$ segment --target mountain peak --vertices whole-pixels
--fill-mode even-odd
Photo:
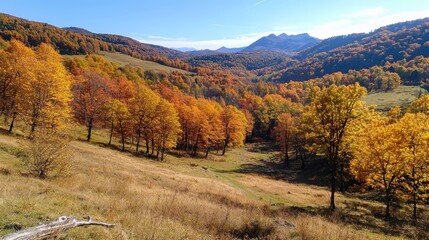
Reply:
[[[265,50],[283,52],[289,54],[293,54],[305,49],[313,46],[320,42],[321,40],[313,37],[306,33],[299,34],[295,35],[290,35],[283,33],[277,36],[275,34],[271,34],[265,37],[260,38],[242,51],[248,52]]]

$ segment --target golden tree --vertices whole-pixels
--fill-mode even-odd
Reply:
[[[424,113],[427,115],[429,115],[429,95],[425,95],[413,101],[409,106],[407,110],[409,112],[415,113],[420,112]]]
[[[288,153],[290,149],[291,142],[297,130],[296,128],[294,119],[291,114],[287,113],[283,113],[281,114],[280,114],[277,121],[277,125],[274,129],[276,135],[276,139],[279,144],[280,144],[282,153],[285,167],[289,167],[289,155]]]
[[[394,124],[388,124],[386,121],[378,119],[364,127],[356,137],[351,147],[352,155],[352,159],[350,163],[350,170],[353,176],[357,179],[364,182],[369,186],[383,191],[386,205],[385,214],[386,218],[390,218],[390,209],[392,198],[396,195],[397,189],[401,182],[401,179],[405,172],[405,167],[401,157],[402,153],[400,147],[402,139],[400,135],[398,135]]]
[[[422,202],[428,197],[429,185],[429,117],[422,113],[413,114],[408,113],[395,124],[397,134],[400,138],[401,159],[403,162],[402,166],[405,170],[404,182],[402,184],[406,191],[411,197],[413,205],[413,218],[417,220],[417,203]]]
[[[109,112],[108,114],[111,122],[109,145],[111,144],[112,136],[114,132],[120,137],[121,141],[121,146],[122,146],[121,150],[124,151],[125,147],[126,138],[131,135],[132,128],[132,124],[131,115],[128,109],[127,105],[117,99],[113,99],[107,103],[107,108]]]
[[[340,153],[343,140],[347,133],[350,126],[351,122],[360,118],[365,109],[361,98],[366,94],[366,90],[357,84],[346,86],[343,85],[339,86],[333,85],[328,88],[321,90],[317,88],[312,92],[311,100],[311,104],[306,107],[300,119],[301,124],[301,128],[305,133],[307,140],[311,141],[316,150],[324,155],[329,164],[329,168],[331,177],[331,187],[330,210],[335,210],[335,201],[336,179],[337,172],[340,161]]]
[[[161,99],[158,104],[156,108],[156,112],[154,124],[155,132],[155,139],[157,151],[157,158],[163,161],[164,159],[165,150],[175,147],[181,132],[181,128],[178,114],[173,104],[164,99]]]
[[[9,130],[10,133],[13,129],[15,120],[22,111],[23,103],[27,97],[23,87],[27,84],[35,80],[37,75],[36,70],[37,70],[36,65],[37,61],[36,56],[32,49],[28,48],[22,43],[16,40],[11,40],[10,45],[6,50],[7,51],[0,50],[0,102],[1,112],[4,114],[6,123],[10,117],[11,119]]]
[[[34,133],[37,126],[41,126],[49,128],[62,128],[70,121],[71,113],[69,104],[72,98],[70,87],[71,83],[70,77],[67,72],[61,61],[61,57],[50,45],[42,44],[36,50],[37,61],[36,76],[29,81],[24,82],[23,86],[22,112],[25,120],[31,127],[31,133]]]
[[[226,151],[226,147],[230,145],[233,146],[241,146],[244,142],[246,135],[247,120],[243,113],[234,106],[228,104],[223,110],[220,115],[220,118],[222,122],[223,126],[222,130],[224,135],[223,138],[224,142],[223,146],[222,155],[224,155]]]
[[[149,153],[149,141],[151,133],[152,126],[155,118],[156,112],[156,108],[160,100],[160,97],[148,87],[142,83],[136,84],[136,93],[134,97],[130,100],[129,107],[130,113],[133,121],[134,129],[136,136],[136,152],[139,153],[140,142],[141,136],[144,135],[146,142],[146,154]]]

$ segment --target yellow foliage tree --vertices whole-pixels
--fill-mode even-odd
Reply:
[[[339,86],[333,85],[328,88],[321,90],[317,87],[311,94],[311,104],[306,107],[300,119],[301,126],[300,127],[305,133],[306,139],[312,142],[315,150],[323,154],[328,162],[331,176],[331,188],[330,211],[335,210],[335,201],[336,179],[337,170],[340,163],[340,153],[342,149],[343,140],[348,133],[351,123],[359,119],[366,110],[361,99],[366,94],[366,90],[357,84],[346,86],[343,85]]]
[[[223,156],[226,152],[226,148],[228,145],[235,146],[241,146],[244,142],[246,135],[247,120],[243,113],[234,106],[228,104],[223,110],[220,116],[223,126],[222,130],[224,134],[223,138],[224,142],[222,153]]]
[[[10,133],[13,129],[15,120],[22,111],[23,104],[24,100],[28,97],[24,91],[23,86],[35,80],[37,76],[36,69],[36,65],[37,61],[36,56],[33,50],[27,47],[19,41],[15,40],[11,40],[10,45],[6,50],[0,50],[0,102],[1,112],[4,114],[6,123],[10,117],[11,119],[9,130]]]
[[[390,218],[390,212],[391,200],[396,193],[405,169],[401,156],[402,152],[399,146],[402,140],[393,124],[389,124],[384,120],[377,119],[365,127],[357,134],[351,147],[352,157],[350,164],[350,170],[353,176],[357,179],[364,182],[369,186],[383,191],[386,205],[385,214],[386,218]]]
[[[35,131],[36,127],[40,126],[48,128],[64,128],[71,118],[70,104],[72,97],[70,88],[71,84],[71,79],[61,61],[61,57],[50,45],[42,44],[36,49],[36,55],[37,59],[35,72],[36,77],[23,83],[23,88],[22,111],[24,119],[31,127],[31,134]]]
[[[429,185],[429,117],[422,113],[413,114],[408,113],[395,124],[397,132],[401,139],[400,141],[401,157],[403,162],[402,166],[405,170],[404,182],[402,184],[407,193],[409,194],[413,204],[413,218],[417,220],[417,204],[424,201],[428,197]]]
[[[156,108],[160,100],[160,97],[148,87],[142,83],[136,84],[136,92],[135,97],[131,99],[129,104],[129,108],[133,122],[135,132],[137,141],[136,142],[136,152],[139,153],[140,140],[143,133],[146,141],[146,154],[150,153],[149,152],[149,144],[151,136],[152,131],[151,130],[154,123],[156,112]]]
[[[427,114],[425,115],[429,115],[429,95],[425,95],[413,101],[409,106],[407,110],[409,112],[414,113],[421,112]]]
[[[181,132],[181,128],[178,114],[173,104],[164,99],[161,99],[158,104],[156,108],[156,112],[154,124],[155,132],[155,139],[157,151],[157,158],[163,161],[164,159],[165,150],[171,148],[175,147]]]
[[[127,107],[124,103],[117,99],[112,99],[107,104],[108,113],[111,123],[111,131],[110,135],[109,146],[111,143],[113,132],[120,136],[122,148],[120,149],[124,152],[125,146],[126,138],[131,135],[132,128],[131,115]]]

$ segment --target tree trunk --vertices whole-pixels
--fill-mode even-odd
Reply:
[[[36,126],[36,125],[37,124],[33,123],[31,125],[31,134],[32,136],[35,130]]]
[[[161,161],[164,161],[164,153],[165,149],[163,148],[161,148]]]
[[[206,151],[205,158],[207,158],[210,151],[210,146],[208,146]]]
[[[146,147],[146,154],[149,154],[149,149],[150,151],[149,144],[149,138],[147,133],[145,133],[145,137]]]
[[[198,134],[196,139],[193,151],[193,156],[195,157],[197,154],[198,144],[199,138],[199,134]]]
[[[331,193],[330,202],[330,206],[329,208],[332,213],[335,209],[336,208],[335,203],[335,193],[336,175],[336,168],[334,165],[333,168],[331,170]]]
[[[151,153],[152,157],[154,155],[155,147],[154,143],[154,139],[152,136],[151,141],[151,149],[152,147],[151,151],[152,149]]]
[[[284,148],[285,146],[285,150],[284,163],[284,164],[287,169],[289,166],[289,161],[288,148],[288,144],[285,144]]]
[[[84,221],[78,221],[76,217],[70,216],[63,216],[54,221],[43,224],[18,231],[2,237],[1,239],[6,240],[20,240],[47,239],[56,238],[55,236],[72,228],[76,227],[94,225],[102,226],[107,227],[112,227],[115,225],[102,222],[93,222],[88,216],[88,220]]]
[[[17,112],[14,112],[13,114],[11,123],[8,131],[11,133],[13,129],[15,120],[17,115]]]
[[[113,132],[114,125],[112,121],[110,131],[109,141],[108,145],[110,146],[112,142]]]
[[[136,152],[138,155],[139,151],[139,148],[141,135],[141,131],[139,129],[138,131],[137,137],[136,141],[137,139],[136,144]]]
[[[416,222],[417,218],[417,193],[415,190],[413,193],[413,218]]]
[[[185,151],[187,152],[189,148],[189,142],[188,137],[189,139],[188,135],[188,131],[186,128],[185,133]]]
[[[304,153],[301,152],[300,154],[301,164],[301,169],[303,170],[305,167],[305,160]]]
[[[122,135],[121,137],[122,147],[121,151],[125,151],[125,137]]]
[[[89,120],[88,128],[87,137],[87,141],[89,142],[91,138],[91,136],[93,125],[93,120],[92,116]]]
[[[339,179],[340,177],[339,181],[340,179],[340,190],[343,194],[345,190],[344,175],[344,165],[342,164],[340,164]]]
[[[390,195],[389,190],[386,190],[385,201],[386,205],[385,214],[385,218],[386,220],[390,219],[390,209],[391,199]]]
[[[226,139],[225,142],[223,146],[222,155],[223,156],[225,154],[227,145],[228,145],[228,141]]]

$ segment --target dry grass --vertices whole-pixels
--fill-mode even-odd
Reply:
[[[305,211],[301,209],[321,209],[327,205],[328,191],[324,188],[298,184],[293,184],[254,174],[245,174],[234,172],[241,164],[258,161],[262,158],[270,158],[270,154],[237,149],[229,152],[227,157],[215,156],[213,160],[179,158],[168,156],[169,162],[163,163],[82,142],[74,141],[71,147],[73,168],[70,176],[42,180],[21,175],[20,144],[16,137],[0,135],[0,235],[12,232],[18,229],[56,218],[61,215],[90,216],[94,219],[118,224],[113,230],[96,227],[71,230],[63,239],[226,239],[252,237],[271,239],[382,239],[387,237],[379,233],[372,233],[362,228],[360,230],[338,217],[329,218],[318,212]],[[351,198],[341,196],[340,201],[355,201]]]

